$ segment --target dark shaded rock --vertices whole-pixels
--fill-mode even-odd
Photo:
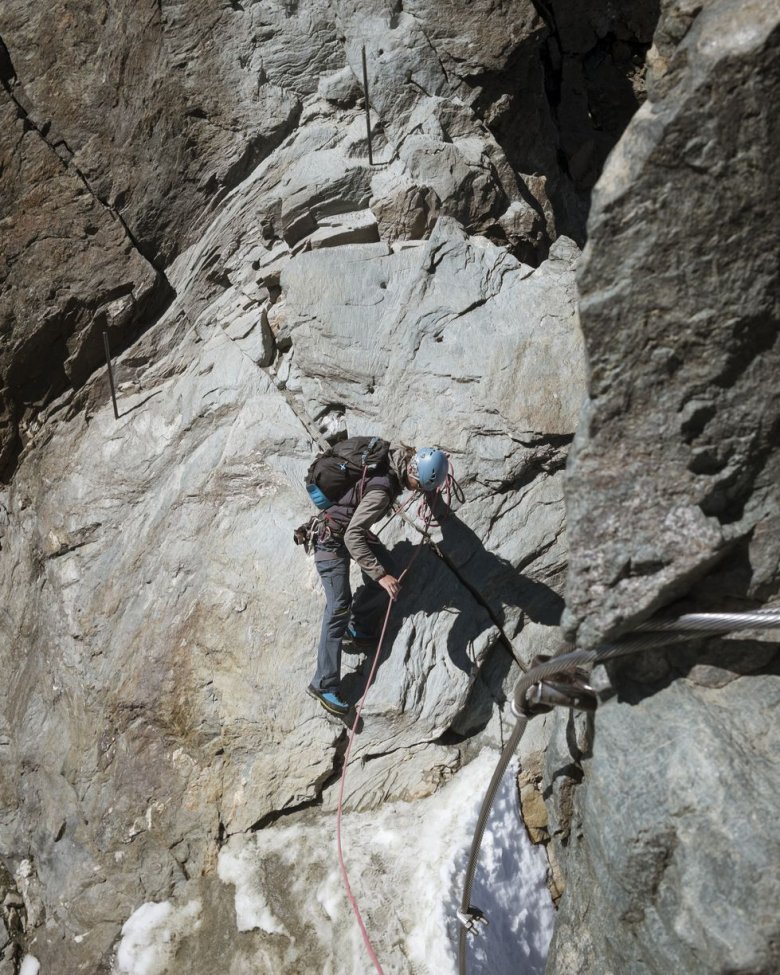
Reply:
[[[0,975],[13,975],[18,969],[24,954],[25,935],[27,924],[27,918],[23,899],[19,893],[14,879],[0,861]]]
[[[545,174],[555,217],[548,230],[552,237],[561,232],[583,243],[591,191],[606,159],[645,96],[645,61],[659,13],[658,0],[638,0],[617,6],[600,0],[576,5],[563,0],[536,0],[534,18],[523,5],[516,15],[519,21],[528,20],[525,30],[502,61],[483,58],[481,68],[466,72],[468,61],[459,69],[473,90],[474,106],[481,113],[516,171],[523,174]]]
[[[8,477],[39,409],[69,387],[78,388],[104,359],[101,331],[108,328],[114,352],[155,320],[174,294],[160,269],[196,236],[209,203],[239,183],[295,126],[300,109],[297,96],[266,80],[257,50],[263,30],[242,9],[190,3],[186,9],[152,0],[97,8],[62,4],[36,11],[21,3],[5,3],[0,14],[0,75],[6,99],[0,143],[4,203],[2,249],[5,259],[0,310],[0,476]]]
[[[581,319],[590,361],[590,401],[576,439],[567,485],[570,556],[567,599],[568,627],[580,645],[594,645],[685,594],[681,607],[715,610],[775,601],[780,583],[780,430],[778,270],[774,216],[780,193],[774,170],[778,151],[777,107],[780,94],[780,8],[771,5],[718,0],[703,9],[683,1],[666,4],[651,62],[650,100],[635,115],[596,188],[581,282]],[[778,735],[776,715],[780,692],[777,642],[744,639],[645,653],[610,667],[615,693],[595,714],[592,757],[552,749],[546,768],[553,837],[562,855],[566,886],[547,969],[548,974],[603,973],[719,975],[770,975],[780,968],[780,923],[774,906],[780,897],[780,832],[776,816]]]
[[[0,476],[11,467],[21,447],[25,429],[38,410],[69,386],[78,387],[103,359],[102,330],[109,330],[114,346],[122,344],[135,328],[151,321],[168,300],[172,291],[165,280],[138,251],[122,222],[94,196],[72,165],[63,161],[12,96],[14,90],[8,82],[6,90],[0,91],[0,167],[3,176],[4,214],[0,229],[0,247],[5,258],[0,274]]]
[[[750,538],[746,556],[756,571],[743,576],[731,598],[765,599],[778,590],[780,539],[772,529],[780,508],[777,471],[780,463],[780,310],[775,224],[765,216],[777,212],[780,193],[774,170],[780,144],[776,119],[780,90],[778,12],[762,5],[719,2],[701,14],[663,76],[669,93],[641,109],[608,165],[596,192],[586,259],[580,277],[582,323],[591,364],[590,405],[579,432],[568,491],[571,556],[568,603],[571,625],[588,644],[681,595],[719,560],[731,558],[737,540]]]
[[[96,6],[59,3],[39,9],[11,0],[0,11],[0,32],[15,67],[27,109],[37,125],[83,175],[96,195],[122,215],[143,253],[162,267],[195,238],[208,203],[240,182],[294,127],[300,108],[297,96],[268,81],[258,49],[267,33],[240,5],[218,5],[202,0],[184,5],[148,0]],[[332,61],[334,68],[343,66],[343,57]]]

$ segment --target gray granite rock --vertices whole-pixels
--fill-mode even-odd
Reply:
[[[347,107],[355,103],[362,90],[355,75],[349,65],[331,75],[325,75],[320,78],[317,90],[322,97],[340,106]]]
[[[566,886],[547,970],[551,973],[612,972],[660,973],[672,969],[695,973],[750,971],[768,974],[778,969],[777,916],[772,907],[780,895],[780,836],[775,824],[776,789],[775,756],[780,743],[772,716],[780,700],[779,677],[734,677],[745,672],[748,648],[724,658],[723,650],[712,648],[708,656],[714,666],[732,670],[731,680],[718,690],[702,687],[677,664],[675,680],[662,692],[650,693],[629,682],[634,675],[629,668],[619,685],[625,694],[598,709],[591,750],[562,747],[548,767],[555,780],[558,837],[566,841],[564,867]],[[581,782],[572,805],[571,770]],[[683,655],[688,668],[697,658],[697,654]],[[767,649],[777,659],[776,644]]]
[[[28,119],[12,95],[15,90],[8,81],[11,93],[0,91],[1,139],[5,212],[0,241],[5,258],[0,278],[0,329],[4,337],[0,354],[0,477],[11,469],[41,407],[69,386],[79,386],[104,357],[102,331],[107,330],[113,345],[125,344],[135,328],[158,313],[170,299],[171,290],[164,278],[140,254],[116,215],[95,196],[73,168],[60,158],[51,143]]]
[[[32,10],[25,4],[10,0],[0,13],[0,32],[17,74],[21,97],[37,127],[43,130],[101,199],[120,214],[144,253],[162,266],[197,236],[207,203],[239,183],[294,127],[300,105],[286,71],[277,68],[262,25],[254,23],[257,12],[238,5],[215,6],[207,0],[182,5],[152,0],[119,3],[109,8],[71,8],[66,4]],[[322,38],[308,36],[295,25],[284,36],[306,42],[304,57],[323,56]],[[271,21],[286,19],[283,4],[274,4]],[[343,67],[343,59],[332,55],[323,59],[326,66]],[[339,47],[334,36],[330,48]]]
[[[570,552],[566,618],[572,637],[591,646],[663,607],[714,610],[775,603],[780,582],[778,539],[778,330],[776,233],[756,208],[777,210],[777,112],[780,11],[776,5],[716,0],[706,6],[666,3],[654,55],[650,99],[634,118],[596,187],[590,234],[579,278],[582,323],[590,366],[590,400],[577,434],[567,482]],[[740,971],[771,975],[780,964],[776,903],[780,892],[780,834],[776,818],[777,764],[778,643],[771,637],[669,647],[628,659],[610,670],[613,696],[600,707],[585,738],[560,715],[558,735],[548,756],[546,782],[553,841],[558,846],[566,885],[547,969],[551,975],[591,972],[655,975],[672,970],[707,975]]]
[[[778,534],[768,529],[779,510],[776,431],[780,416],[777,297],[778,293],[774,225],[756,215],[756,200],[773,212],[780,201],[772,166],[778,150],[777,126],[771,122],[779,80],[776,68],[777,9],[758,4],[747,6],[715,3],[697,18],[666,73],[667,94],[641,109],[608,166],[598,187],[580,284],[582,314],[590,364],[590,403],[580,430],[569,484],[572,554],[567,600],[571,625],[588,644],[683,594],[718,562],[731,572],[746,558],[744,579],[731,597],[762,599],[777,591]]]
[[[0,582],[0,666],[15,676],[12,697],[2,699],[0,727],[12,727],[0,772],[0,792],[9,802],[0,823],[0,848],[9,864],[29,863],[25,892],[42,965],[96,963],[110,952],[121,925],[143,903],[186,895],[188,879],[213,872],[220,841],[309,807],[331,818],[344,732],[303,692],[311,676],[322,602],[315,567],[291,541],[292,529],[310,513],[301,480],[313,453],[309,429],[336,403],[351,434],[374,428],[395,439],[435,441],[451,450],[468,499],[436,534],[445,560],[423,550],[402,594],[364,718],[346,798],[348,809],[366,809],[430,794],[463,760],[449,731],[499,742],[506,731],[502,703],[523,660],[556,638],[564,562],[562,469],[584,387],[582,348],[573,296],[577,247],[562,239],[539,269],[523,266],[504,249],[468,235],[451,219],[440,219],[430,242],[395,252],[383,242],[327,247],[287,256],[272,309],[283,306],[291,346],[268,373],[243,344],[257,332],[280,252],[247,243],[224,252],[236,285],[215,287],[217,295],[188,326],[188,293],[208,295],[191,268],[175,267],[178,296],[163,320],[117,360],[121,417],[114,421],[104,375],[93,376],[81,393],[56,404],[5,495]],[[364,659],[345,654],[343,692],[353,701],[366,681]],[[420,539],[396,522],[383,534],[402,564]],[[219,237],[189,255],[196,265]],[[276,377],[291,360],[286,390]]]
[[[200,262],[187,255],[182,262],[199,279],[200,294],[188,289],[188,313],[193,321],[224,284],[213,268],[214,221],[237,210],[219,204],[237,188],[242,220],[238,229],[226,224],[220,247],[308,247],[307,238],[342,241],[318,222],[372,206],[381,239],[425,238],[441,213],[458,218],[467,229],[511,246],[516,256],[537,265],[560,231],[582,237],[569,177],[560,167],[554,105],[561,82],[552,52],[557,28],[526,1],[502,5],[458,2],[446,19],[426,0],[400,8],[385,0],[311,0],[250,3],[117,3],[110,10],[72,9],[64,3],[32,12],[18,0],[8,0],[0,14],[0,77],[10,101],[2,151],[12,219],[4,250],[16,258],[5,289],[4,329],[12,334],[0,366],[0,466],[9,474],[37,414],[70,385],[79,388],[101,359],[99,332],[105,320],[118,348],[152,323],[171,299],[177,254],[208,246]],[[581,61],[612,63],[618,55],[600,48],[613,34],[624,47],[636,33],[641,48],[651,13],[609,11],[596,1],[565,16],[566,62],[573,71]],[[370,169],[360,80],[363,48],[367,52],[374,162]],[[574,91],[579,121],[587,115],[577,80],[563,89]],[[566,153],[584,159],[586,137],[575,136]],[[25,129],[24,161],[20,154],[18,125]],[[633,50],[634,72],[641,74],[641,57]],[[605,146],[620,128],[610,124]],[[36,185],[47,202],[37,208]],[[36,132],[44,144],[32,154]]]
[[[0,698],[0,848],[45,971],[111,970],[120,927],[151,902],[175,905],[159,929],[172,971],[254,966],[302,970],[346,927],[298,932],[300,951],[272,931],[237,932],[230,880],[218,879],[218,861],[266,843],[295,860],[330,836],[345,735],[305,696],[322,605],[318,576],[288,536],[309,513],[300,480],[320,436],[372,432],[449,449],[467,498],[434,534],[441,556],[423,550],[405,584],[358,739],[346,797],[349,816],[379,816],[388,801],[408,801],[410,814],[486,742],[498,744],[509,729],[505,703],[521,665],[557,647],[566,559],[564,465],[587,385],[574,276],[584,211],[602,162],[644,94],[643,58],[657,13],[656,4],[454,2],[447,17],[426,0],[355,0],[134,6],[32,13],[13,0],[0,13],[0,69],[8,102],[6,174],[22,174],[4,229],[15,250],[4,294],[12,338],[3,351],[0,430],[24,429],[25,449],[12,483],[0,491],[0,666],[11,678]],[[581,291],[592,391],[569,484],[576,550],[569,580],[570,630],[591,644],[686,591],[697,604],[765,600],[778,591],[774,230],[755,210],[777,208],[770,164],[777,151],[766,107],[776,105],[774,8],[714,0],[702,12],[679,0],[665,4],[651,57],[650,95],[599,184]],[[611,674],[620,696],[605,703],[594,722],[547,719],[524,744],[536,828],[553,846],[566,888],[549,972],[772,971],[777,875],[760,866],[778,855],[771,813],[775,647],[743,642],[727,657],[713,649],[629,665]],[[291,887],[273,860],[245,892],[298,913],[331,891],[325,856],[311,873],[313,891]],[[103,324],[116,336],[121,418],[115,422],[95,341]],[[419,536],[396,521],[382,534],[404,565]],[[353,701],[365,682],[367,660],[346,655],[344,693]],[[366,46],[374,165],[369,166],[361,77]],[[748,894],[731,909],[723,875]],[[544,782],[541,757],[550,727],[554,733]]]

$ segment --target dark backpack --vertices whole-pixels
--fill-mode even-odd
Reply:
[[[352,437],[339,443],[319,454],[310,467],[305,479],[306,488],[313,503],[323,511],[340,500],[349,490],[363,479],[387,471],[388,467],[390,443],[377,437]]]

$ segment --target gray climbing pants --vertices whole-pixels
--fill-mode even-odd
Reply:
[[[350,558],[346,549],[342,545],[343,551],[334,557],[325,560],[315,559],[316,567],[321,579],[326,599],[317,657],[317,666],[312,685],[319,690],[337,691],[340,685],[342,640],[350,620],[361,635],[375,635],[388,601],[388,595],[380,585],[363,572],[363,584],[352,599],[350,579]],[[396,575],[397,571],[390,555],[381,544],[371,545],[372,551],[387,572]]]

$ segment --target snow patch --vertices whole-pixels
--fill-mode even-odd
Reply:
[[[40,963],[33,955],[26,955],[21,964],[19,971],[19,975],[38,975],[40,968]]]
[[[217,874],[221,882],[233,884],[236,888],[235,905],[238,931],[243,932],[259,929],[270,934],[287,934],[284,926],[275,918],[264,895],[262,883],[257,876],[257,863],[250,850],[225,847],[219,854]]]
[[[369,812],[345,814],[343,821],[343,848],[353,891],[386,975],[457,975],[457,917],[468,853],[479,807],[498,758],[496,751],[486,750],[433,796],[410,803],[396,802]],[[364,975],[370,967],[360,933],[346,899],[337,863],[333,814],[288,826],[274,825],[247,837],[233,837],[219,854],[219,878],[234,885],[238,930],[256,929],[284,936],[273,944],[263,940],[263,949],[277,953],[273,960],[279,970],[316,971],[322,975]],[[469,940],[469,975],[543,975],[555,914],[546,886],[547,861],[543,850],[530,844],[520,818],[515,767],[509,767],[488,821],[474,887],[473,903],[487,915],[491,924]]]
[[[164,975],[174,957],[177,945],[183,937],[197,930],[201,923],[202,906],[200,900],[195,899],[180,907],[174,907],[170,902],[146,903],[140,906],[122,926],[122,939],[118,947],[116,961],[113,971],[115,975]]]

